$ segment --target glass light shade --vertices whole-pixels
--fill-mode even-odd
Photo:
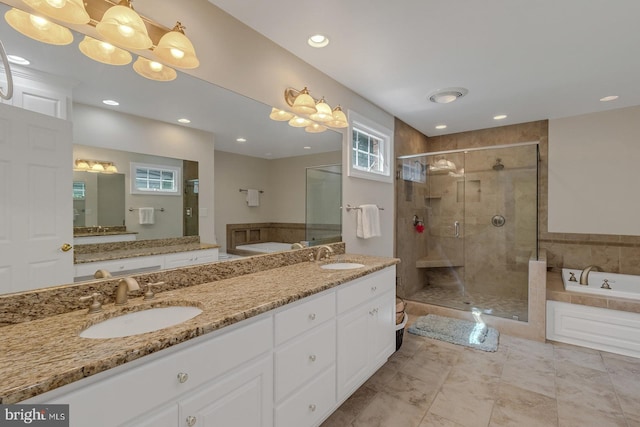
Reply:
[[[173,81],[177,76],[177,72],[173,69],[157,62],[149,60],[143,57],[138,57],[132,68],[140,75],[150,80],[163,81]]]
[[[73,36],[70,30],[67,28],[32,14],[13,8],[5,13],[5,19],[10,26],[22,34],[33,39],[44,43],[56,45],[67,45],[73,42]]]
[[[65,22],[75,24],[86,24],[90,21],[90,17],[85,8],[83,0],[24,0],[22,1],[35,10],[55,19]]]
[[[149,49],[152,45],[152,41],[148,35],[146,27],[141,17],[131,8],[129,0],[123,0],[117,5],[110,8],[105,12],[101,21],[97,24],[96,29],[105,39],[111,43],[132,49]]]
[[[166,64],[177,67],[187,69],[197,68],[199,65],[199,61],[196,55],[194,47],[190,40],[184,34],[180,23],[178,22],[172,31],[168,32],[161,38],[153,52]]]
[[[317,123],[311,123],[309,126],[305,127],[305,131],[309,133],[320,133],[326,131],[327,128]]]
[[[100,163],[94,163],[89,171],[90,172],[98,173],[100,172],[104,172],[105,170],[104,166]]]
[[[76,160],[74,170],[81,171],[88,171],[90,168],[89,163],[85,160],[78,159],[80,160]]]
[[[342,110],[340,106],[336,106],[333,111],[333,120],[326,122],[327,126],[338,128],[344,128],[348,127],[348,123],[347,118],[345,114]]]
[[[292,110],[296,113],[303,114],[312,114],[317,112],[315,103],[314,99],[310,96],[307,88],[305,87],[297,96],[292,106]]]
[[[110,174],[119,172],[114,164],[108,164],[105,170],[105,173]]]
[[[274,107],[273,106],[269,118],[275,121],[287,121],[293,118],[294,114],[284,110],[278,109]]]
[[[293,127],[305,127],[310,126],[312,122],[309,120],[301,117],[295,116],[293,118],[288,121],[289,125]]]
[[[93,38],[89,36],[86,36],[79,44],[79,48],[82,53],[93,60],[110,65],[124,65],[128,64],[132,61],[132,57],[130,53],[124,49],[118,48],[110,44]]]
[[[333,113],[331,108],[325,101],[323,97],[315,106],[317,111],[309,116],[312,120],[319,122],[328,122],[333,120]]]

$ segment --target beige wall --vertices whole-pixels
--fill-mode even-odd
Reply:
[[[217,243],[222,246],[222,251],[226,250],[226,224],[278,222],[293,223],[305,223],[305,187],[306,167],[313,166],[341,163],[341,153],[337,152],[270,160],[216,151],[215,168],[215,178],[216,230]],[[238,191],[251,188],[265,191],[260,196],[260,207],[248,207],[246,203],[246,193]]]

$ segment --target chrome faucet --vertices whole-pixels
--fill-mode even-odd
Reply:
[[[328,246],[324,245],[319,247],[316,256],[316,261],[322,260],[323,259],[322,255],[323,251],[326,251],[326,254],[324,258],[328,260],[333,253],[333,249]]]
[[[603,271],[601,267],[593,265],[589,265],[589,266],[582,270],[581,274],[580,275],[579,284],[582,285],[588,285],[588,279],[589,273],[593,270],[594,270],[602,272]]]
[[[126,305],[128,298],[128,292],[138,290],[140,289],[138,282],[134,279],[130,277],[126,277],[119,280],[116,295],[115,305]]]

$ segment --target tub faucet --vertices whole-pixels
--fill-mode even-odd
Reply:
[[[119,280],[116,295],[115,305],[126,305],[128,298],[128,292],[138,290],[140,289],[138,282],[134,279],[130,277],[126,277]]]
[[[589,266],[582,270],[581,274],[580,275],[579,284],[582,285],[588,285],[588,279],[589,273],[593,270],[594,270],[602,272],[603,271],[601,267],[593,265],[589,265]]]
[[[302,249],[305,247],[300,243],[293,243],[291,246],[292,251],[294,249]]]
[[[316,260],[318,261],[323,259],[322,254],[326,250],[326,254],[324,259],[329,259],[333,251],[331,247],[325,245],[318,247],[318,251],[316,255]]]

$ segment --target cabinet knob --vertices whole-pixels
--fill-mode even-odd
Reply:
[[[67,252],[73,248],[73,246],[68,243],[63,243],[60,248],[63,252]]]
[[[311,404],[309,405],[309,409],[311,412],[315,412],[316,408],[316,405],[315,404]]]
[[[181,373],[183,372],[179,373],[178,373],[177,377],[179,382],[181,383],[185,383],[188,380],[189,376],[187,373]]]
[[[372,292],[376,292],[377,288],[376,286],[372,286],[371,289]]]
[[[368,313],[373,316],[374,315],[378,313],[378,308],[375,308],[373,309]]]
[[[316,360],[316,355],[311,355],[310,354],[309,359],[311,362],[315,362]]]
[[[192,416],[188,416],[186,419],[186,423],[188,427],[191,427],[195,425],[197,421],[196,417]]]
[[[316,319],[316,315],[315,313],[311,313],[310,315],[309,313],[309,318],[310,320],[314,320]]]

